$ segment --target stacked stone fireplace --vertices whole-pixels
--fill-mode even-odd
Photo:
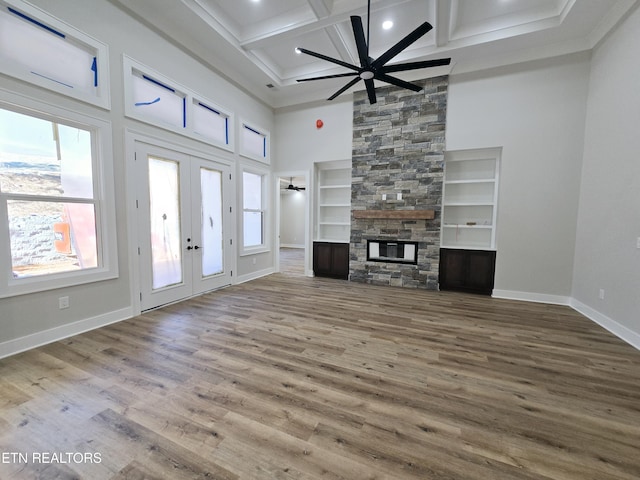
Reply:
[[[352,172],[352,209],[350,251],[350,280],[364,283],[436,290],[438,286],[438,271],[445,134],[448,76],[442,76],[413,83],[424,85],[423,92],[418,93],[394,87],[376,88],[377,103],[370,105],[365,91],[354,94]],[[369,260],[367,242],[409,242],[417,245],[417,262]],[[429,217],[421,211],[433,211],[433,219],[403,217]],[[359,218],[366,217],[384,216],[386,218]]]

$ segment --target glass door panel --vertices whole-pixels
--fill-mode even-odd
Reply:
[[[219,274],[224,272],[223,212],[222,179],[222,172],[211,169],[200,167],[201,205],[202,265],[202,276],[206,277]]]
[[[156,290],[183,282],[182,256],[182,242],[180,206],[179,168],[178,161],[166,160],[150,156],[148,160],[150,215],[151,258],[152,280],[152,289]]]

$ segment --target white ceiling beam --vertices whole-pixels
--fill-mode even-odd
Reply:
[[[333,0],[308,0],[309,5],[318,19],[322,18],[326,18],[330,16],[332,12],[333,8]]]
[[[450,28],[452,16],[454,14],[453,9],[453,4],[452,0],[435,0],[435,43],[438,48],[446,46],[448,44],[450,36]]]

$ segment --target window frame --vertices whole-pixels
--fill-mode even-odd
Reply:
[[[268,206],[269,194],[268,190],[269,186],[270,171],[266,168],[242,164],[240,164],[239,198],[242,211],[239,223],[239,256],[244,256],[268,252],[270,251],[270,245],[269,210]],[[246,211],[254,212],[259,210],[262,214],[263,243],[259,245],[245,247],[244,240],[244,215]],[[249,209],[245,209],[244,202],[244,172],[261,176],[261,210]]]
[[[112,127],[110,122],[99,118],[76,112],[0,89],[0,108],[58,123],[91,131],[93,191],[93,198],[91,202],[95,205],[96,241],[98,260],[97,267],[71,271],[15,278],[13,273],[7,202],[13,199],[23,199],[29,201],[45,201],[54,197],[18,194],[0,193],[0,237],[7,241],[0,242],[0,298],[22,295],[106,280],[119,277],[118,264],[116,228],[112,141]],[[55,201],[59,202],[66,197],[55,197]]]
[[[159,72],[123,54],[124,90],[124,105],[126,117],[151,125],[194,139],[230,152],[234,152],[234,116],[232,112],[216,103],[167,77]],[[133,76],[147,76],[149,80],[183,98],[183,123],[181,127],[157,119],[150,115],[142,114],[134,108],[134,95],[132,81]],[[194,111],[197,104],[224,117],[226,126],[225,143],[200,133],[194,129]]]
[[[240,132],[239,136],[240,150],[239,152],[241,156],[264,163],[268,165],[270,164],[270,132],[267,130],[250,122],[241,119],[239,127]],[[255,155],[252,151],[248,150],[243,141],[243,130],[245,129],[249,130],[259,135],[263,136],[264,145],[263,146],[263,156]]]
[[[16,13],[9,11],[9,14],[15,14],[21,17],[36,28],[40,27],[57,35],[62,36],[71,43],[86,51],[94,54],[95,58],[96,77],[95,82],[97,83],[95,95],[73,89],[54,80],[34,74],[21,65],[8,63],[3,65],[2,73],[26,82],[105,109],[110,111],[111,107],[110,91],[109,57],[108,46],[94,38],[45,12],[39,8],[20,0],[0,0],[0,8],[3,12],[12,8]]]

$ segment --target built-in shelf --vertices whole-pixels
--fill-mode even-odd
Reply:
[[[446,202],[442,205],[446,207],[449,206],[492,206],[495,204],[492,202]]]
[[[441,247],[476,250],[477,249],[494,250],[496,234],[495,229],[497,214],[498,174],[501,148],[445,152],[445,156],[441,240]]]
[[[492,225],[478,225],[456,224],[447,224],[442,226],[444,227],[442,228],[456,228],[483,229],[489,229],[489,230],[493,228]]]
[[[470,180],[448,180],[443,183],[451,185],[456,184],[466,184],[487,183],[495,183],[495,179],[474,179]]]
[[[412,220],[419,220],[423,219],[428,220],[435,218],[435,210],[354,210],[353,213],[354,218],[367,219],[389,219]]]
[[[317,194],[316,199],[317,205],[314,235],[315,240],[321,242],[349,243],[350,239],[351,211],[351,165],[349,160],[339,162],[322,162],[316,164],[316,178]]]

